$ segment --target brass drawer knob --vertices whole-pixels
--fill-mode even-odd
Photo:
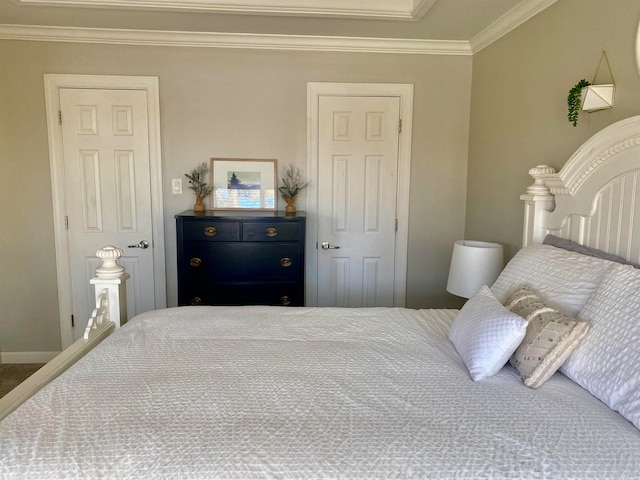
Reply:
[[[273,237],[277,236],[277,229],[273,227],[267,227],[265,231],[265,235],[268,237]]]
[[[200,305],[202,304],[202,300],[201,298],[196,296],[191,299],[191,305]]]
[[[215,227],[211,226],[207,226],[206,228],[205,226],[204,232],[206,236],[215,236],[217,233],[217,231]]]
[[[291,266],[293,262],[292,262],[291,258],[287,257],[283,257],[280,261],[280,264],[281,266],[286,268]]]
[[[196,257],[190,259],[190,266],[196,268],[201,266],[202,262],[202,261],[200,258]]]
[[[281,304],[285,306],[291,304],[291,300],[290,297],[285,295],[286,296],[282,296],[280,300],[281,300]]]

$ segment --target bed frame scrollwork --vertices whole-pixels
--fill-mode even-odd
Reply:
[[[570,158],[558,173],[550,166],[542,165],[532,168],[529,173],[535,181],[521,197],[525,204],[523,239],[523,247],[533,243],[541,243],[548,233],[620,256],[634,263],[640,263],[640,116],[634,116],[610,125],[587,140]]]

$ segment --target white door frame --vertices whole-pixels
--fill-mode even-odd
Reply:
[[[166,286],[161,154],[160,129],[159,86],[158,77],[138,76],[128,76],[45,74],[44,79],[47,126],[48,132],[50,167],[52,182],[53,213],[61,336],[63,349],[73,343],[74,337],[70,319],[73,311],[72,304],[71,277],[68,238],[65,226],[66,204],[64,162],[61,128],[58,123],[58,114],[60,107],[58,90],[62,88],[75,88],[145,90],[147,93],[148,109],[150,172],[153,232],[153,251],[155,302],[155,308],[166,308]]]
[[[318,190],[317,186],[319,153],[318,123],[319,115],[319,100],[321,96],[375,96],[400,97],[400,116],[402,123],[402,132],[399,139],[396,217],[398,221],[396,240],[394,279],[394,306],[404,307],[406,300],[406,289],[408,237],[409,199],[413,106],[413,94],[414,86],[410,84],[333,83],[309,82],[307,86],[307,176],[309,183],[307,190],[307,214],[305,304],[317,307],[318,272],[317,263],[318,255],[317,244],[318,222],[317,218],[318,204]]]

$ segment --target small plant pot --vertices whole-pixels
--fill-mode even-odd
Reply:
[[[593,112],[606,109],[609,109],[613,107],[615,92],[615,84],[601,84],[599,85],[591,85],[582,89],[582,110],[588,112]]]
[[[201,196],[202,195],[196,194],[196,201],[194,205],[193,209],[196,214],[203,214],[205,211],[205,205]]]
[[[283,200],[284,199],[287,204],[285,209],[286,215],[291,216],[295,215],[296,213],[296,207],[295,203],[296,201],[296,197],[291,197],[282,195]]]

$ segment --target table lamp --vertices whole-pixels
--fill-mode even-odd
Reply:
[[[455,295],[466,298],[470,298],[484,285],[491,287],[502,270],[503,266],[503,245],[496,243],[465,240],[457,240],[454,245],[446,291]]]

